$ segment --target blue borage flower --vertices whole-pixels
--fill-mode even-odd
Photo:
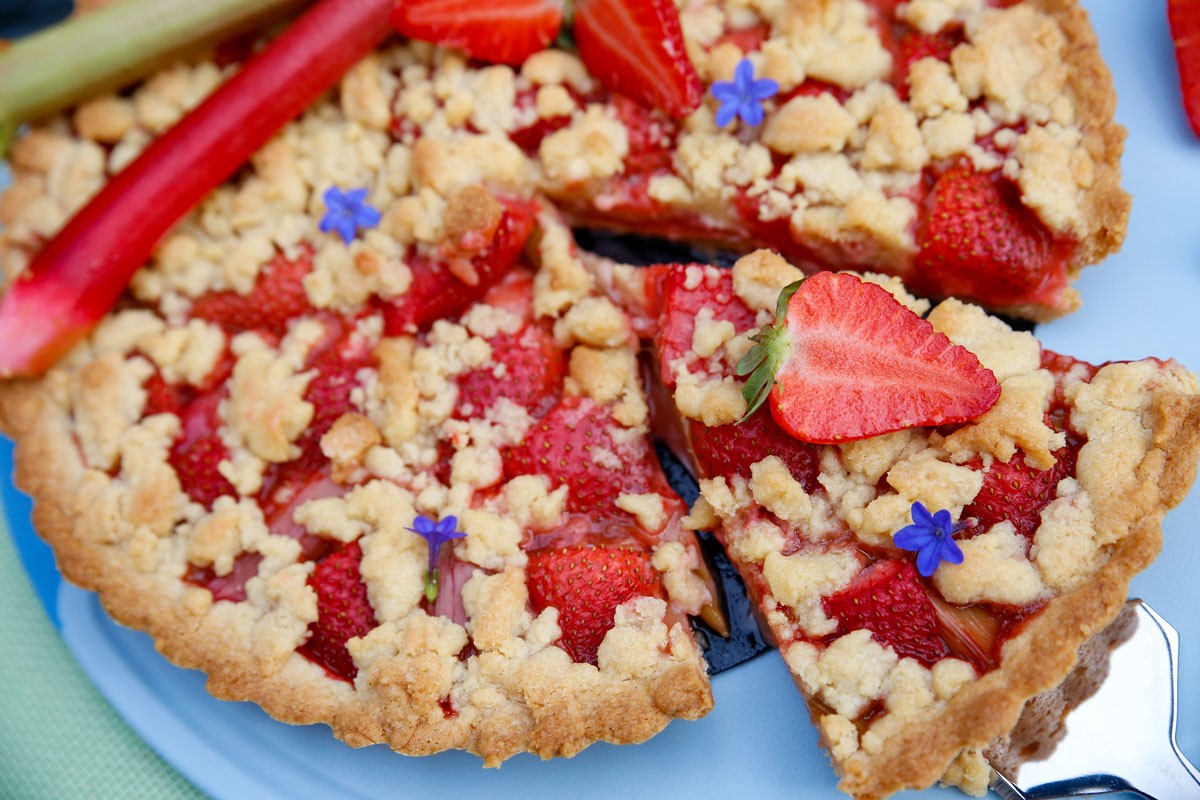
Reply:
[[[327,209],[321,220],[319,227],[322,232],[337,232],[347,245],[355,238],[359,230],[373,228],[380,222],[381,216],[380,212],[366,202],[367,188],[355,188],[343,192],[338,186],[331,186],[324,192],[323,199]]]
[[[466,537],[466,532],[457,531],[457,518],[451,514],[438,522],[423,515],[419,515],[414,519],[413,526],[407,529],[423,537],[428,542],[428,564],[425,585],[425,595],[429,602],[434,602],[438,593],[438,566],[441,546],[447,541]]]
[[[930,578],[943,561],[953,564],[961,564],[964,555],[953,538],[954,534],[975,524],[973,520],[955,523],[949,510],[940,510],[932,515],[920,501],[912,503],[911,514],[914,523],[899,530],[893,537],[894,544],[902,549],[917,552],[916,564],[919,574]]]
[[[756,126],[762,122],[764,116],[763,101],[772,97],[779,92],[779,84],[771,79],[754,79],[754,66],[749,59],[743,58],[736,67],[733,81],[722,81],[714,82],[711,87],[712,95],[722,103],[715,117],[716,125],[723,127],[728,125],[738,116],[749,125]]]

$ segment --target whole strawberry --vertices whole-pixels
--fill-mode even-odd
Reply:
[[[616,608],[631,598],[659,594],[659,578],[646,553],[627,549],[595,547],[573,547],[530,554],[527,570],[527,582],[531,606],[538,613],[551,606],[559,610],[560,645],[576,662],[596,664],[598,649],[606,633],[613,627]]]
[[[775,321],[753,337],[757,343],[737,365],[736,374],[749,377],[743,391],[751,414],[769,398],[773,418],[791,435],[809,443],[830,444],[865,438],[906,428],[963,422],[981,415],[996,403],[1001,391],[993,373],[981,365],[975,354],[955,344],[879,286],[846,273],[822,272],[788,286],[780,295]]]
[[[309,625],[309,638],[298,651],[322,666],[333,675],[352,682],[358,671],[345,645],[350,638],[363,636],[379,624],[369,602],[365,585],[361,582],[360,569],[362,554],[360,545],[355,541],[330,554],[318,563],[309,577],[308,584],[317,594],[318,620]]]
[[[879,643],[893,648],[900,657],[912,657],[929,666],[949,654],[949,648],[939,635],[935,610],[912,564],[906,560],[885,560],[877,562],[866,569],[848,586],[821,601],[825,613],[838,622],[838,636],[860,629],[867,629]]]

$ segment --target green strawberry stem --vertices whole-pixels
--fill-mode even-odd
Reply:
[[[740,377],[750,376],[743,388],[743,396],[747,404],[747,410],[739,422],[745,421],[764,403],[775,383],[775,376],[789,355],[789,339],[787,335],[786,317],[789,301],[803,283],[802,279],[789,284],[781,292],[776,304],[775,320],[750,339],[756,343],[735,366],[735,374]]]
[[[0,302],[0,378],[37,375],[49,368],[90,330],[114,304],[136,270],[148,261],[155,247],[172,226],[232,174],[290,120],[298,115],[389,34],[388,15],[394,0],[320,0],[207,99],[147,147],[140,156],[107,183],[34,258],[26,271],[9,287]]]
[[[32,121],[95,95],[124,86],[188,52],[248,30],[256,29],[304,4],[308,0],[129,0],[74,19],[20,40],[0,55],[0,157],[4,156],[13,132],[20,123]]]

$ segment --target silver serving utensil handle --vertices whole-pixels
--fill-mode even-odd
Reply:
[[[1143,601],[1135,599],[1127,602],[1137,621],[1130,637],[1112,650],[1108,676],[1094,693],[1070,711],[1065,735],[1046,759],[1026,762],[1010,774],[993,773],[991,787],[1003,800],[1047,800],[1051,798],[1079,797],[1129,791],[1154,800],[1200,800],[1200,773],[1179,751],[1175,737],[1179,633]]]

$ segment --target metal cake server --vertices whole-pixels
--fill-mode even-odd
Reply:
[[[1200,800],[1200,773],[1179,750],[1175,740],[1179,633],[1142,600],[1132,599],[1108,630],[1096,637],[1099,659],[1081,651],[1081,665],[1063,685],[1067,696],[1058,698],[1063,713],[1070,711],[1048,738],[1044,725],[1033,724],[1029,739],[1021,736],[1022,723],[1029,723],[1036,700],[1030,703],[1009,740],[985,751],[994,770],[991,787],[1003,800],[1037,800],[1130,792],[1155,800]]]

